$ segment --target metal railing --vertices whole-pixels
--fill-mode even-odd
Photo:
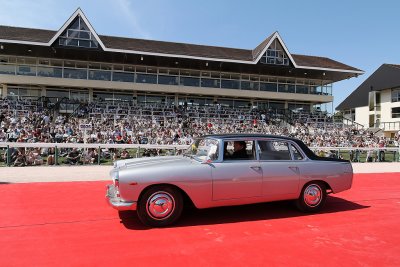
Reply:
[[[2,142],[0,145],[0,150],[3,150],[2,160],[6,166],[13,166],[12,156],[20,148],[31,149],[53,149],[53,151],[47,155],[53,157],[52,164],[46,163],[49,165],[60,165],[67,154],[74,148],[80,149],[86,152],[90,149],[96,150],[96,158],[92,158],[92,161],[84,164],[111,164],[113,160],[121,158],[113,158],[113,153],[118,155],[118,150],[125,149],[131,153],[129,158],[137,158],[145,156],[160,155],[176,155],[190,146],[186,145],[161,145],[139,144],[102,144],[94,143],[90,144],[74,143],[29,143],[7,142]],[[317,155],[336,158],[342,158],[350,160],[353,162],[400,162],[400,147],[369,148],[345,147],[310,147]],[[151,150],[157,150],[157,154],[150,153]],[[106,151],[109,154],[105,155]],[[108,161],[106,158],[108,155]]]
[[[396,122],[380,122],[379,127],[380,128],[386,131],[391,130],[395,131],[396,130],[400,130],[400,121]]]
[[[75,148],[82,149],[85,151],[92,149],[96,150],[97,157],[93,163],[97,163],[99,166],[103,161],[108,162],[105,160],[104,150],[108,150],[115,151],[119,149],[123,149],[132,150],[129,152],[133,152],[134,156],[130,156],[130,158],[138,158],[144,156],[146,151],[153,150],[164,150],[164,153],[159,153],[162,155],[168,154],[175,155],[180,151],[188,148],[188,145],[160,145],[138,144],[103,144],[93,143],[89,144],[75,143],[29,143],[7,142],[2,142],[0,145],[0,149],[5,150],[2,158],[7,166],[11,166],[13,162],[12,157],[16,148],[30,148],[35,149],[48,148],[54,149],[53,153],[45,156],[53,156],[54,163],[50,165],[60,165],[60,159],[63,158],[62,154],[66,154],[65,152]],[[110,160],[112,160],[112,156],[110,152],[109,156],[111,156]],[[170,153],[165,153],[166,150]]]

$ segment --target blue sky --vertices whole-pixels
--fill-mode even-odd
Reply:
[[[224,0],[205,0],[199,1],[177,0],[149,0],[145,1],[123,0],[56,0],[14,0],[16,1],[0,0],[0,24],[15,26],[58,30],[74,11],[80,6],[98,34],[199,44],[239,48],[252,49],[277,29],[291,53],[308,55],[325,56],[364,70],[364,75],[334,84],[334,108],[383,63],[400,64],[400,1],[392,0],[371,1],[351,0],[320,1],[316,0],[271,1],[267,0],[254,1]]]

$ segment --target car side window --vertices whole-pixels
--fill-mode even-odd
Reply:
[[[224,152],[223,159],[226,160],[254,160],[255,158],[255,150],[254,141],[234,140],[230,140],[228,141],[224,141]]]
[[[258,148],[260,159],[261,160],[292,160],[291,156],[288,143],[284,141],[278,141],[269,140],[265,141],[258,141]]]
[[[295,146],[291,145],[290,144],[294,160],[303,160],[304,158],[303,156]]]

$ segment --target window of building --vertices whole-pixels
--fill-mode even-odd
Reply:
[[[157,75],[150,74],[146,74],[138,73],[136,75],[136,82],[139,83],[144,83],[157,84]]]
[[[220,80],[218,79],[212,79],[206,78],[202,78],[201,81],[201,86],[204,87],[220,88]]]
[[[400,102],[400,89],[392,89],[391,96],[391,101],[394,102]]]
[[[260,83],[260,90],[263,91],[277,92],[277,84],[275,83]]]
[[[79,15],[70,25],[60,36],[57,43],[61,46],[68,46],[88,48],[98,48],[98,43],[89,28]]]
[[[122,82],[134,82],[134,75],[133,73],[119,72],[113,72],[113,81]]]
[[[158,82],[159,84],[172,85],[178,85],[179,83],[178,84],[179,79],[178,76],[159,75],[158,76]]]
[[[37,99],[41,94],[41,89],[35,89],[24,87],[9,87],[8,90],[8,97],[16,99],[28,98]]]
[[[273,110],[281,110],[285,109],[285,103],[281,102],[269,102],[269,108]]]
[[[285,65],[289,65],[289,60],[288,56],[285,52],[282,45],[281,45],[277,39],[275,39],[267,50],[265,54],[261,57],[260,62],[260,63],[264,64]]]
[[[392,118],[400,118],[400,107],[394,107],[396,108],[392,108]]]
[[[110,81],[111,79],[111,72],[109,71],[102,71],[90,70],[89,73],[89,79],[92,80],[99,80]]]
[[[61,68],[43,67],[37,67],[37,76],[46,77],[54,77],[61,78],[62,76],[62,70]]]
[[[50,101],[54,103],[57,102],[63,98],[70,98],[70,94],[68,90],[46,90],[46,96]]]
[[[32,66],[22,65],[23,66],[18,66],[17,69],[17,74],[19,75],[36,76],[36,67]]]
[[[288,109],[296,113],[303,112],[310,112],[310,106],[309,104],[295,103],[289,103],[288,105]]]
[[[64,68],[64,72],[63,76],[64,78],[77,79],[87,79],[87,70],[85,69],[74,69]]]
[[[11,65],[1,64],[0,62],[0,74],[6,74],[15,75],[16,71],[16,67],[15,65]]]

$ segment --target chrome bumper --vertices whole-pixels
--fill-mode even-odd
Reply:
[[[137,204],[137,202],[136,201],[130,202],[122,201],[122,199],[121,198],[116,196],[116,191],[114,185],[107,185],[106,198],[108,204],[115,209],[120,210],[118,211],[129,210],[136,210]]]

